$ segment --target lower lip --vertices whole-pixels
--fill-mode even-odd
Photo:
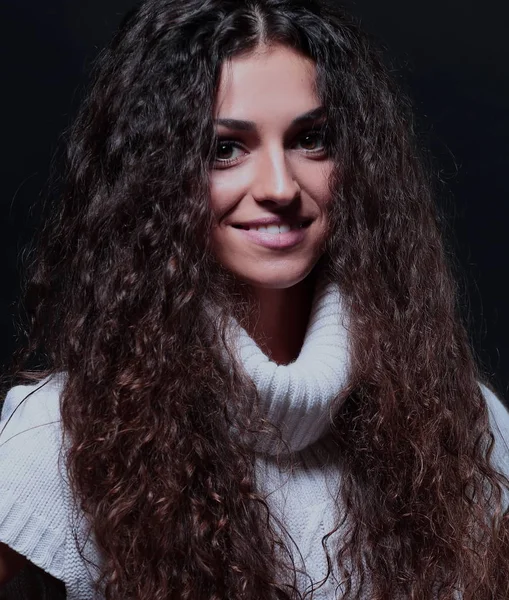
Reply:
[[[260,232],[256,230],[249,230],[237,228],[233,228],[240,234],[257,244],[270,249],[286,249],[291,248],[301,243],[305,238],[307,226],[304,228],[294,229],[284,233],[273,234],[264,232]]]

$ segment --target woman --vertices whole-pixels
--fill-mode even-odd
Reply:
[[[37,382],[12,388],[4,406],[0,458],[2,488],[0,537],[4,565],[21,554],[65,583],[68,598],[147,599],[426,598],[489,600],[508,597],[507,451],[509,416],[476,365],[458,311],[456,289],[442,242],[428,178],[417,153],[408,105],[393,85],[369,41],[338,8],[321,0],[148,0],[132,15],[99,61],[95,82],[70,137],[65,190],[46,230],[25,301],[32,319],[23,372]],[[44,370],[27,371],[33,356],[44,356]]]

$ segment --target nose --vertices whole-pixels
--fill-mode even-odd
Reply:
[[[254,181],[252,187],[252,194],[254,199],[258,202],[271,202],[278,205],[285,206],[290,204],[297,198],[300,193],[300,187],[287,163],[287,159],[282,149],[273,149],[265,152],[260,156],[254,176]]]

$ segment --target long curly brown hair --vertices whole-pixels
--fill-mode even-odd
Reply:
[[[104,561],[100,585],[107,600],[285,599],[302,597],[295,587],[283,585],[276,574],[292,567],[276,550],[282,543],[268,519],[268,505],[255,487],[253,457],[241,437],[264,425],[251,411],[246,381],[233,362],[227,369],[214,351],[240,301],[231,278],[216,262],[210,248],[209,170],[215,151],[213,107],[223,63],[262,44],[285,44],[315,61],[319,96],[327,111],[326,138],[336,166],[331,181],[330,237],[321,265],[326,278],[338,282],[351,309],[352,379],[330,422],[343,478],[336,499],[345,509],[343,537],[335,565],[346,581],[345,599],[441,599],[488,600],[509,598],[509,535],[501,494],[508,481],[490,464],[493,438],[478,381],[485,380],[472,352],[458,305],[459,292],[443,242],[443,224],[433,200],[433,184],[415,138],[410,103],[388,75],[379,51],[337,5],[320,0],[147,0],[128,17],[109,48],[98,59],[94,81],[70,134],[63,190],[43,233],[24,303],[32,323],[22,359],[27,366],[31,356],[45,356],[45,370],[37,376],[66,372],[61,404],[63,427],[71,442],[67,458],[72,489],[92,527]],[[218,319],[210,323],[207,302],[218,307]]]

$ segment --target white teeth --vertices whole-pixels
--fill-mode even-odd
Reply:
[[[291,226],[288,224],[284,224],[280,225],[275,225],[247,227],[246,230],[257,231],[262,233],[275,234],[286,233],[292,230],[301,228],[302,224],[293,225]]]

